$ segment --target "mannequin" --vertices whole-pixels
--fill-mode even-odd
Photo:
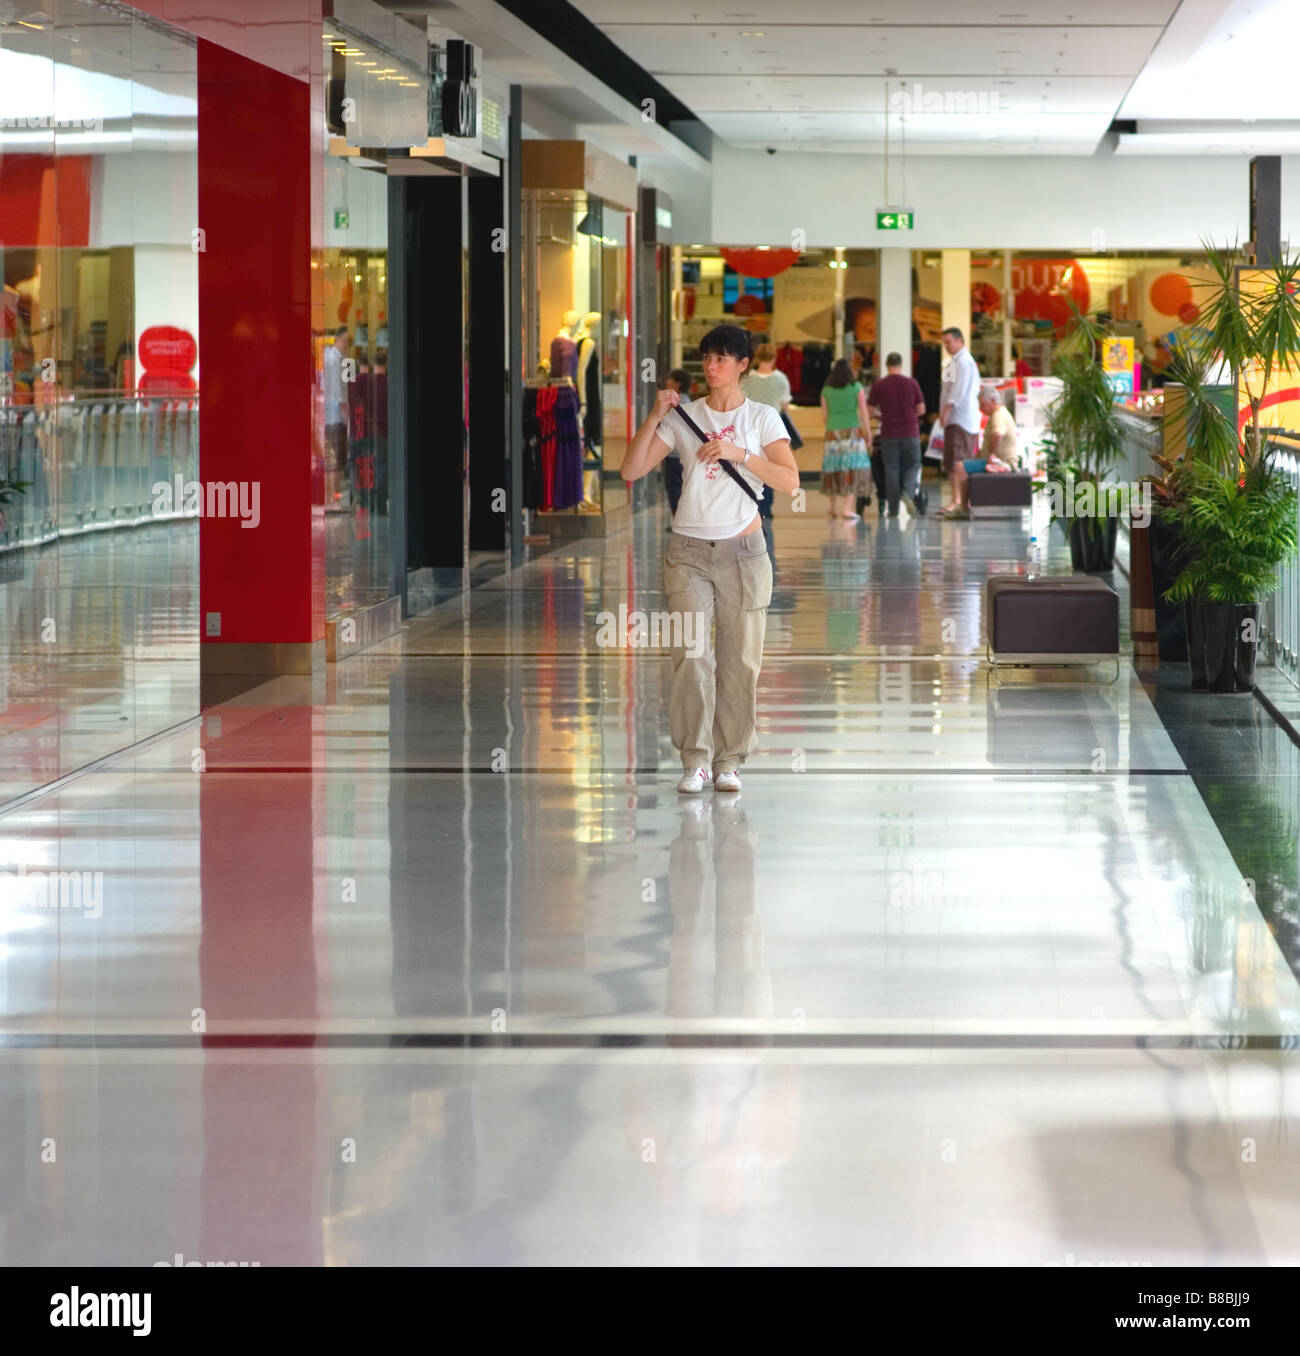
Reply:
[[[563,313],[561,326],[551,340],[550,351],[550,374],[552,378],[567,377],[572,383],[577,381],[578,346],[575,333],[579,323],[579,313],[571,308]]]
[[[599,459],[602,439],[602,365],[597,351],[601,318],[601,313],[592,311],[587,314],[577,337],[577,385],[581,407],[580,414],[585,443],[593,456]],[[598,508],[600,470],[584,471],[583,484],[583,507]]]

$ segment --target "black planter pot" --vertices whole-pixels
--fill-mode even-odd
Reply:
[[[1208,689],[1205,658],[1205,605],[1198,601],[1183,603],[1184,624],[1187,638],[1187,653],[1193,690],[1203,691]]]
[[[1186,563],[1186,559],[1178,555],[1180,539],[1176,527],[1153,516],[1148,531],[1159,660],[1178,664],[1189,660],[1185,605],[1167,602],[1164,596]]]
[[[1240,693],[1253,691],[1258,629],[1259,604],[1219,604],[1205,603],[1203,609],[1205,670],[1209,690],[1218,693]]]
[[[1081,536],[1075,530],[1079,520],[1075,519],[1067,519],[1062,523],[1064,534],[1069,546],[1071,558],[1071,564],[1073,572],[1084,572],[1086,568]]]
[[[1088,573],[1113,571],[1119,522],[1116,516],[1101,521],[1076,517],[1069,521],[1069,536],[1073,568]]]

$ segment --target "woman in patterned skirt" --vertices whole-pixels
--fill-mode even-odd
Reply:
[[[821,405],[826,428],[822,472],[822,490],[829,500],[828,517],[854,520],[860,517],[851,507],[858,496],[869,497],[872,484],[870,454],[871,440],[864,387],[854,379],[851,364],[840,358],[833,365],[821,395]]]

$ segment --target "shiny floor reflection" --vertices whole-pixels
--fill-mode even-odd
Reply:
[[[273,1263],[483,1261],[903,1261],[1064,1263],[1067,1256],[1144,1261],[1297,1261],[1300,1230],[1289,1158],[1241,1167],[1240,1139],[1286,1135],[1300,991],[1250,888],[1136,674],[1110,687],[1049,671],[991,687],[980,655],[983,578],[1024,558],[1028,520],[830,524],[810,516],[776,521],[777,591],[760,694],[760,743],[740,796],[680,800],[666,727],[667,658],[597,644],[600,612],[658,605],[664,519],[654,511],[620,537],[576,545],[446,602],[318,683],[283,679],[208,712],[199,723],[2,817],[3,854],[25,874],[0,883],[0,1155],[20,1191],[5,1207],[5,1260],[148,1262],[180,1252]],[[92,1122],[104,1146],[67,1154],[67,1177],[33,1166],[32,1135],[84,1139]],[[82,883],[81,907],[52,907],[32,881],[56,869]],[[143,1203],[141,1183],[163,1175],[166,1199]]]
[[[463,1052],[216,1051],[195,1055],[63,1051],[0,1057],[0,1142],[6,1155],[44,1135],[58,1142],[58,1164],[5,1173],[5,1264],[140,1265],[183,1259],[228,1265],[805,1264],[1087,1266],[1295,1265],[1298,1170],[1292,1151],[1300,1101],[1294,1061],[1278,1055],[1164,1051],[1033,1053],[751,1051]]]
[[[199,708],[198,570],[198,521],[187,520],[66,538],[5,557],[6,576],[0,592],[0,803],[18,797],[197,715]]]

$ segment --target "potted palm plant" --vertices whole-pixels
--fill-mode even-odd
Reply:
[[[1217,692],[1240,692],[1253,690],[1260,602],[1278,588],[1277,565],[1295,553],[1297,544],[1296,494],[1271,464],[1267,452],[1236,479],[1205,462],[1189,461],[1185,467],[1183,500],[1174,510],[1187,563],[1169,590],[1170,600],[1193,605],[1189,637],[1189,655],[1194,666],[1202,659],[1208,689]],[[1200,655],[1190,653],[1199,643]]]
[[[1191,663],[1193,688],[1205,689],[1201,599],[1178,602],[1168,594],[1181,569],[1189,562],[1191,547],[1180,534],[1179,525],[1186,500],[1188,466],[1200,461],[1227,468],[1234,464],[1237,435],[1233,419],[1236,403],[1235,387],[1221,383],[1222,361],[1205,351],[1204,344],[1184,342],[1185,337],[1175,344],[1165,372],[1164,451],[1151,454],[1162,474],[1146,476],[1155,510],[1148,532],[1148,553],[1161,661]]]
[[[1207,250],[1215,276],[1201,306],[1196,328],[1186,331],[1180,346],[1185,355],[1181,371],[1188,448],[1178,473],[1179,494],[1161,513],[1177,529],[1182,569],[1165,596],[1188,605],[1189,658],[1196,687],[1202,670],[1206,687],[1221,693],[1253,689],[1260,602],[1278,588],[1277,567],[1297,551],[1297,497],[1275,466],[1261,413],[1277,379],[1292,372],[1300,347],[1300,262],[1287,262],[1241,274],[1245,261],[1235,246]],[[1225,376],[1247,406],[1241,424],[1225,415],[1218,397],[1218,378]]]
[[[1061,392],[1048,408],[1054,446],[1054,463],[1063,481],[1069,479],[1065,505],[1073,566],[1077,570],[1092,572],[1113,570],[1120,509],[1116,496],[1101,490],[1106,474],[1119,462],[1123,451],[1123,433],[1116,414],[1114,395],[1102,366],[1101,349],[1111,333],[1107,327],[1083,315],[1071,301],[1074,322],[1053,359],[1053,374],[1062,382]]]

